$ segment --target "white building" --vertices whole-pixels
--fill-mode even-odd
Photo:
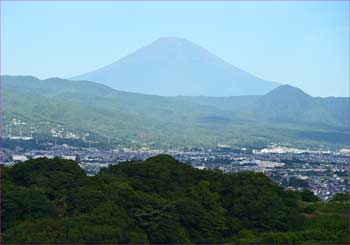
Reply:
[[[21,162],[29,160],[28,159],[28,157],[24,155],[13,155],[12,158],[13,161],[16,162]]]

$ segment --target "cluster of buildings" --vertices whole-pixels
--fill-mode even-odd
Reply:
[[[4,123],[2,131],[2,139],[16,140],[29,141],[35,139],[37,140],[39,132],[46,133],[50,137],[64,139],[73,139],[77,140],[80,139],[84,140],[87,135],[79,134],[70,130],[66,129],[61,125],[55,124],[48,122],[40,122],[44,125],[38,126],[39,125],[34,126],[18,118],[14,117]]]
[[[3,163],[7,165],[12,165],[26,160],[44,157],[49,158],[59,157],[64,159],[75,160],[90,175],[97,174],[101,168],[121,162],[129,160],[143,160],[155,155],[164,154],[168,154],[173,156],[180,161],[189,164],[198,169],[219,169],[227,173],[244,171],[263,172],[274,180],[289,189],[299,189],[307,187],[324,200],[330,199],[335,193],[342,192],[350,192],[349,178],[350,170],[350,150],[346,149],[341,149],[337,151],[322,151],[303,149],[305,150],[275,146],[260,150],[243,148],[241,149],[231,149],[227,147],[219,147],[212,149],[197,148],[195,149],[171,150],[157,150],[145,148],[134,150],[125,148],[121,150],[107,150],[92,148],[73,147],[65,144],[61,145],[48,145],[45,149],[28,150],[18,147],[14,149],[3,149]],[[291,178],[298,181],[290,181]],[[304,185],[295,184],[300,182]]]

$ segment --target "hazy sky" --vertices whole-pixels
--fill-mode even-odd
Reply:
[[[234,65],[264,79],[294,85],[315,96],[349,96],[349,2],[343,1],[316,2],[312,1],[294,2],[288,1],[240,2],[106,2],[1,2],[1,74],[20,75],[32,75],[43,78],[56,76],[66,78],[87,72],[115,61],[120,58],[160,37],[167,36],[183,37],[194,42]]]

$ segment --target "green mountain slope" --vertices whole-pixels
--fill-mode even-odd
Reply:
[[[259,117],[279,121],[306,123],[312,123],[316,125],[320,124],[329,125],[349,125],[349,98],[314,98],[308,95],[299,89],[288,85],[282,85],[259,99],[254,107],[255,112]]]
[[[103,169],[97,176],[87,176],[76,162],[57,159],[37,159],[3,168],[2,187],[2,226],[3,244],[90,244],[170,244],[273,243],[281,243],[346,244],[349,236],[347,212],[349,204],[344,202],[326,203],[315,203],[305,202],[303,193],[286,191],[261,173],[247,173],[224,174],[220,171],[208,170],[198,170],[179,162],[167,155],[161,155],[142,161],[126,162]]]
[[[111,141],[113,146],[121,145],[128,146],[176,147],[191,146],[211,146],[219,143],[232,145],[247,144],[264,144],[272,142],[277,142],[315,144],[349,144],[349,125],[346,120],[348,105],[348,98],[313,98],[300,91],[294,94],[296,88],[282,86],[263,96],[207,97],[165,97],[124,92],[118,91],[97,83],[82,81],[72,81],[56,78],[41,80],[34,77],[2,76],[4,123],[3,134],[7,135],[14,117],[28,123],[20,129],[25,133],[33,131],[41,135],[51,136],[52,129],[56,130],[64,128],[65,132],[73,132],[82,139],[101,142]],[[12,135],[18,134],[19,127],[12,127]]]

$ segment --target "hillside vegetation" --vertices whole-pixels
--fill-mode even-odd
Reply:
[[[198,170],[179,162],[167,155],[161,155],[142,161],[126,162],[102,169],[98,175],[88,177],[75,161],[57,159],[49,160],[44,158],[32,160],[9,167],[3,167],[2,186],[2,230],[4,243],[96,243],[237,243],[349,243],[349,222],[347,218],[349,203],[340,195],[336,201],[328,203],[319,202],[309,192],[303,193],[286,191],[263,174],[259,173],[243,173],[227,174],[214,170]]]
[[[112,147],[121,146],[147,146],[157,148],[195,147],[202,146],[208,147],[220,144],[227,144],[232,146],[247,145],[264,145],[274,142],[289,143],[303,145],[317,145],[342,146],[350,144],[349,98],[314,98],[293,87],[285,85],[278,88],[263,96],[207,97],[165,97],[124,92],[118,91],[97,83],[83,81],[79,82],[55,78],[42,80],[32,77],[22,77],[2,76],[4,131],[14,118],[27,122],[26,126],[22,126],[22,131],[27,132],[35,128],[40,137],[51,136],[50,129],[63,128],[67,131],[71,131],[82,137],[89,134],[88,140],[102,142],[110,141]],[[14,135],[19,134],[19,127],[11,127]]]

